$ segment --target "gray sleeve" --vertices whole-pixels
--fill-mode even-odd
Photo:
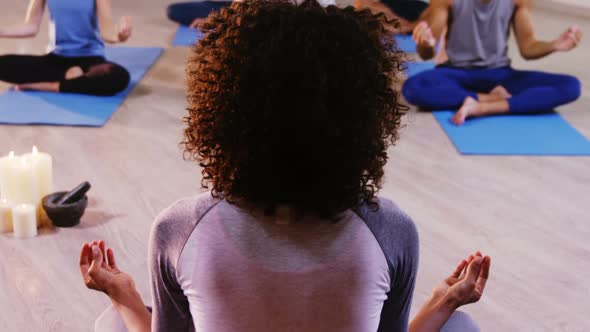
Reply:
[[[151,290],[153,303],[152,322],[152,332],[174,331],[183,332],[194,331],[194,326],[187,299],[176,278],[177,261],[188,238],[199,221],[219,200],[212,197],[210,193],[205,193],[195,198],[178,201],[159,215],[156,219],[151,231],[150,237],[148,262],[151,278]]]
[[[358,208],[356,212],[365,222],[377,240],[385,255],[388,265],[391,281],[390,290],[384,303],[381,314],[378,332],[408,332],[409,318],[419,259],[419,242],[417,230],[412,220],[391,201],[379,198],[379,209],[375,211],[365,205]]]

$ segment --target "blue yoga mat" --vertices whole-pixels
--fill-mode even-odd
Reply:
[[[173,42],[173,46],[190,46],[195,45],[198,40],[202,38],[202,34],[199,30],[191,28],[190,27],[181,25],[178,29],[174,38]]]
[[[434,69],[436,65],[434,62],[428,62],[430,61],[426,62],[408,62],[407,65],[406,73],[408,77],[411,77],[424,71]]]
[[[470,119],[460,126],[456,126],[450,121],[455,111],[438,111],[433,114],[441,126],[457,149],[461,154],[474,155],[514,155],[561,156],[590,156],[590,141],[578,132],[557,113],[535,114],[521,114],[502,115]]]
[[[22,92],[10,90],[0,94],[0,124],[27,125],[51,125],[103,127],[111,116],[118,108],[127,96],[159,57],[164,49],[158,48],[143,48],[117,47],[115,48],[107,48],[106,54],[108,59],[125,67],[131,73],[131,81],[127,89],[117,95],[108,97],[61,93],[35,92]]]
[[[191,46],[195,44],[202,36],[202,34],[199,30],[188,27],[189,26],[180,25],[177,30],[177,31],[173,40],[173,46]],[[396,39],[398,47],[401,51],[408,53],[416,53],[416,44],[413,40],[411,35],[396,35]]]
[[[396,39],[398,47],[401,51],[408,53],[416,53],[417,51],[417,46],[413,39],[411,35],[396,35]]]

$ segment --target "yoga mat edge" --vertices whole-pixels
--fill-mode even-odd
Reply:
[[[131,81],[126,90],[114,96],[105,97],[74,94],[39,92],[22,92],[10,90],[0,93],[0,124],[13,125],[43,125],[64,126],[101,127],[105,125],[161,55],[164,49],[160,48],[115,47],[107,49],[107,58],[126,67],[131,75]]]
[[[456,126],[449,121],[455,111],[435,111],[433,115],[458,152],[464,155],[488,155],[492,156],[509,155],[536,156],[590,156],[590,141],[581,134],[557,113],[535,114],[501,115],[468,120],[463,126]]]

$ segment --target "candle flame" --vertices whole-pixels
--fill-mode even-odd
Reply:
[[[38,153],[38,151],[37,146],[33,146],[32,150],[32,154],[35,155],[39,154]]]
[[[15,152],[14,151],[10,151],[8,156],[10,160],[11,159],[14,159],[15,155]]]

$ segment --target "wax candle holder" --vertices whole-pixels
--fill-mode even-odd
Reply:
[[[78,225],[84,213],[88,203],[88,199],[86,195],[80,199],[71,203],[65,203],[59,204],[62,197],[69,192],[64,191],[62,192],[57,192],[44,197],[42,203],[43,206],[49,218],[56,227],[72,227]]]

